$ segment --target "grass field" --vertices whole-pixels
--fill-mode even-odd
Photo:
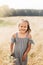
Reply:
[[[31,29],[32,29],[31,34],[33,39],[35,43],[36,44],[32,45],[30,52],[28,54],[28,64],[31,65],[43,65],[43,17],[36,17],[38,16],[34,17],[36,16],[32,17],[26,17],[28,16],[24,17],[23,16],[21,17],[17,16],[19,17],[8,17],[0,18],[0,65],[13,65],[12,62],[13,62],[13,58],[8,57],[10,56],[10,41],[12,34],[18,31],[18,30],[17,26],[19,22],[21,19],[25,19],[29,21]]]

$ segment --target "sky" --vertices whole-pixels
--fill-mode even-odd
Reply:
[[[20,9],[43,9],[43,0],[0,0],[0,6],[7,5],[10,7],[8,8]]]

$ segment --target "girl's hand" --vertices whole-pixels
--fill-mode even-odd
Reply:
[[[14,58],[14,53],[10,53],[12,54],[9,56],[13,56]]]
[[[27,53],[25,52],[22,57],[22,61],[25,61],[27,56]]]

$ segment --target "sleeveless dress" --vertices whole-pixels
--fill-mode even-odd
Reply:
[[[22,57],[27,48],[27,46],[29,42],[29,37],[28,39],[27,34],[25,38],[20,38],[18,37],[18,33],[16,33],[16,38],[14,38],[16,39],[12,38],[12,42],[15,43],[14,54],[15,59],[16,57],[15,65],[27,65],[27,56],[25,61],[22,61]],[[33,43],[32,39],[30,42],[31,43]]]

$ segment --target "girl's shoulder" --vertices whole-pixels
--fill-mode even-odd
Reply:
[[[28,38],[30,42],[30,43],[35,44],[32,38],[32,35],[30,34],[29,33]]]
[[[14,38],[16,38],[16,33],[15,33],[11,36]]]
[[[28,38],[32,38],[32,35],[30,34],[28,34]]]

